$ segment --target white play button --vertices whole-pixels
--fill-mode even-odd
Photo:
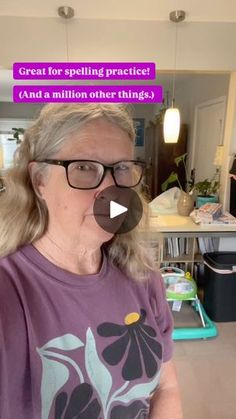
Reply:
[[[116,217],[128,211],[128,207],[127,209],[126,207],[121,205],[114,201],[110,201],[110,217],[111,219]]]
[[[96,197],[93,208],[94,217],[99,226],[105,231],[114,234],[122,234],[130,231],[137,226],[142,217],[143,210],[142,203],[137,192],[130,188],[122,188],[112,185],[100,191],[100,192]]]

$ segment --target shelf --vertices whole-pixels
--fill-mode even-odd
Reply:
[[[147,235],[145,231],[141,235],[144,241],[148,236],[148,241],[151,242],[151,248],[155,255],[156,259],[156,265],[159,267],[164,264],[168,266],[168,263],[172,265],[177,264],[181,269],[190,271],[192,275],[197,277],[199,272],[199,281],[201,281],[201,274],[203,261],[202,252],[218,250],[218,245],[217,240],[223,237],[236,237],[236,226],[210,226],[202,227],[194,223],[191,219],[191,217],[183,217],[176,214],[172,214],[168,215],[154,215],[150,217],[150,228]],[[183,247],[183,240],[188,241],[187,254],[186,253],[186,247]],[[166,245],[169,239],[172,241],[172,249]]]
[[[175,258],[167,257],[163,258],[162,262],[168,263],[166,262],[173,263],[184,263],[188,262],[190,263],[196,260],[192,258],[190,258],[187,256],[185,257],[182,256],[178,257],[173,257]]]
[[[168,237],[163,239],[160,245],[160,249],[159,253],[160,255],[160,264],[167,264],[165,265],[172,264],[183,264],[184,266],[180,269],[189,270],[192,276],[194,273],[194,264],[197,263],[202,262],[202,256],[199,252],[198,243],[197,238],[193,237],[183,237],[178,238],[172,238]],[[172,256],[177,253],[179,256]],[[186,255],[186,249],[188,253]]]
[[[197,263],[202,263],[203,261],[203,256],[200,254],[196,254],[194,257],[194,262]]]

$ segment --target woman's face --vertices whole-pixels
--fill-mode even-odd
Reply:
[[[39,187],[41,194],[47,205],[49,213],[49,234],[60,243],[75,247],[81,244],[85,246],[87,245],[91,248],[96,248],[111,238],[112,234],[105,232],[96,222],[93,215],[93,208],[94,202],[98,194],[105,188],[114,184],[110,171],[106,172],[106,176],[101,184],[98,188],[89,190],[81,190],[72,188],[68,185],[65,168],[61,166],[50,165],[49,170],[49,174],[45,181]],[[133,144],[127,133],[126,133],[119,127],[101,118],[87,124],[79,131],[78,135],[73,135],[64,145],[54,158],[64,160],[83,159],[96,160],[105,164],[111,164],[122,160],[133,159]]]

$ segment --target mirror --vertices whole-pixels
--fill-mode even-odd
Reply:
[[[159,124],[159,136],[162,128],[159,119],[162,104],[133,104],[133,113],[137,123],[144,119],[144,139],[138,138],[136,149],[136,157],[146,160],[152,179],[156,179],[158,170],[157,165],[169,165],[170,172],[174,166],[173,158],[186,151],[188,155],[188,170],[195,168],[195,180],[199,181],[214,175],[216,168],[214,164],[215,155],[217,146],[223,144],[224,138],[224,128],[228,93],[230,77],[230,73],[208,73],[186,72],[176,72],[176,106],[180,109],[181,122],[186,128],[185,146],[178,151],[178,147],[172,148],[168,162],[157,158],[159,152],[156,147],[150,146],[150,141],[157,142],[157,133],[151,134],[155,136],[151,140],[148,132],[151,126],[153,129]],[[2,103],[0,101],[0,134],[6,133],[13,121],[22,121],[21,126],[25,127],[30,120],[34,119],[43,105],[35,103],[12,103],[12,85],[17,84],[25,84],[25,81],[12,81],[12,70],[0,70]],[[158,73],[155,83],[163,86],[166,107],[170,105],[171,101],[172,84],[173,72]],[[152,197],[160,193],[160,188],[154,185]],[[45,81],[37,81],[37,84],[45,84]],[[153,81],[144,81],[148,84],[153,84]],[[62,81],[56,81],[57,84],[66,82]],[[36,84],[36,80],[30,83]],[[70,81],[71,85],[76,81]],[[147,151],[149,147],[150,157]]]
[[[212,73],[198,73],[188,72],[176,74],[176,106],[180,109],[182,127],[178,143],[176,144],[164,144],[162,133],[162,110],[163,106],[160,104],[155,105],[153,110],[154,116],[151,123],[147,126],[146,135],[146,139],[145,158],[148,165],[148,185],[151,190],[151,196],[152,198],[161,193],[161,185],[172,171],[180,170],[179,175],[184,180],[184,174],[183,167],[177,168],[174,162],[174,158],[184,153],[188,153],[187,166],[189,177],[193,169],[196,182],[215,176],[220,167],[215,165],[215,158],[218,145],[222,146],[224,141],[224,134],[227,100],[229,88],[230,73],[224,73],[220,74]],[[170,72],[169,74],[160,74],[157,78],[157,83],[163,85],[165,93],[165,103],[167,107],[171,104],[172,81],[172,76]]]

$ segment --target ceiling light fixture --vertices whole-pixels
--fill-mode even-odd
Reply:
[[[176,68],[177,46],[177,24],[185,19],[185,12],[182,10],[172,11],[169,15],[169,19],[176,24],[175,27],[175,36],[174,59],[174,68],[172,84],[172,103],[171,107],[166,110],[164,117],[164,123],[163,127],[164,141],[166,143],[175,143],[178,141],[180,128],[180,114],[179,109],[175,107],[175,88]]]
[[[66,52],[67,62],[69,62],[69,50],[68,43],[69,45],[68,38],[68,25],[67,27],[68,20],[73,18],[74,16],[74,10],[72,7],[62,6],[58,8],[58,13],[59,17],[63,18],[65,22],[65,27],[66,45]]]

